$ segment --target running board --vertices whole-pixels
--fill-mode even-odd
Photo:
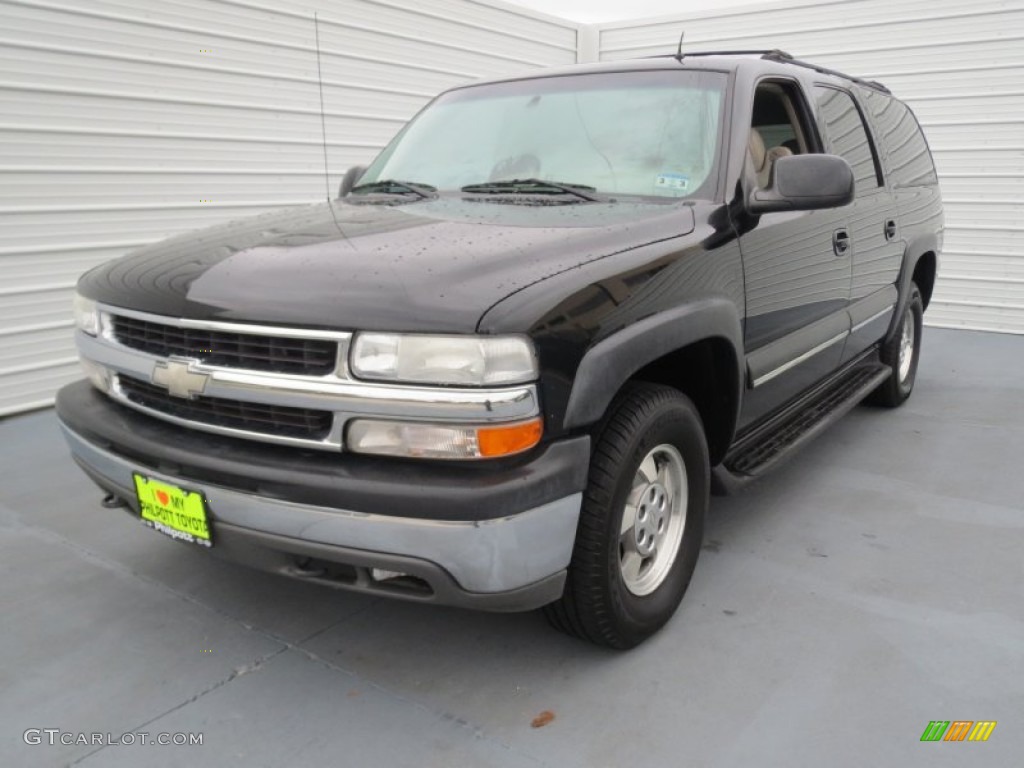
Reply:
[[[892,369],[877,362],[858,364],[837,380],[828,383],[807,399],[797,404],[747,437],[743,438],[728,454],[722,464],[713,470],[713,489],[718,494],[732,494],[744,485],[782,463],[807,443],[847,413],[888,378]]]

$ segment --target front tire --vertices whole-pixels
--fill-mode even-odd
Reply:
[[[595,643],[621,649],[634,647],[660,629],[672,617],[690,582],[702,542],[704,521],[709,499],[709,457],[701,419],[691,400],[673,388],[639,382],[628,386],[612,405],[596,439],[573,553],[563,597],[544,611],[555,628]]]
[[[873,392],[869,398],[869,403],[895,409],[908,399],[913,390],[920,356],[922,335],[923,311],[923,303],[920,291],[916,283],[910,282],[910,293],[899,328],[881,348],[880,361],[891,369],[891,376]]]

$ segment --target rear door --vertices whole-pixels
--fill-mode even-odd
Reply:
[[[850,335],[844,347],[842,358],[843,362],[858,356],[886,333],[897,299],[896,280],[901,264],[904,247],[899,230],[896,208],[890,188],[886,185],[877,147],[862,109],[850,91],[836,86],[819,84],[814,89],[818,121],[828,152],[844,157],[853,169],[855,180],[855,201],[846,208],[851,267],[850,298]]]

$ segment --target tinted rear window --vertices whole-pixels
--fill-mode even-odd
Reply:
[[[815,93],[824,132],[830,144],[831,151],[847,159],[853,171],[858,194],[875,189],[882,185],[880,170],[868,132],[860,112],[850,94],[834,88],[817,86]]]
[[[932,158],[924,135],[912,111],[903,103],[881,92],[871,89],[861,89],[861,94],[882,145],[887,150],[889,171],[894,186],[920,186],[937,184],[937,178]]]

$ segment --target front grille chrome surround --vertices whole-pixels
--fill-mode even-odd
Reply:
[[[495,388],[462,388],[358,381],[349,374],[347,360],[352,333],[173,318],[100,305],[100,334],[95,337],[76,331],[75,338],[81,357],[111,372],[110,398],[127,406],[169,422],[196,429],[260,442],[340,452],[347,420],[357,417],[432,422],[491,424],[524,420],[541,414],[535,383]],[[116,332],[118,321],[124,317],[164,327],[189,329],[200,332],[283,339],[325,341],[334,346],[334,360],[329,372],[316,375],[218,365],[194,356],[157,354],[121,342]],[[181,375],[187,370],[189,385],[176,390],[165,377],[169,365]]]

